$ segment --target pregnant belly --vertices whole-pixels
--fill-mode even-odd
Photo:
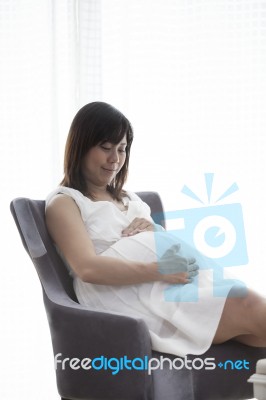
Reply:
[[[131,236],[127,237],[123,237],[101,254],[101,256],[107,256],[135,261],[147,262],[151,262],[155,261],[162,256],[165,251],[170,247],[175,244],[177,244],[177,238],[173,237],[173,236],[166,232],[155,232],[147,231]]]
[[[112,245],[106,250],[99,255],[114,257],[121,259],[125,259],[140,262],[151,262],[158,261],[169,248],[174,245],[181,245],[178,254],[182,257],[192,257],[196,259],[196,262],[200,269],[211,269],[219,267],[215,262],[215,261],[208,258],[173,234],[167,231],[159,232],[155,232],[147,231],[149,232],[144,232],[131,236],[122,238]]]

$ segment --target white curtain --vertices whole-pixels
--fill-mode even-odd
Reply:
[[[80,106],[101,96],[101,40],[100,1],[73,0],[63,1],[25,0],[1,0],[0,5],[1,75],[1,84],[0,98],[1,104],[1,150],[8,153],[9,157],[1,157],[7,172],[3,189],[4,193],[11,188],[12,194],[44,196],[49,186],[56,183],[62,175],[62,150],[71,119]]]
[[[0,214],[2,287],[1,292],[2,315],[1,334],[1,378],[0,397],[4,399],[35,399],[57,399],[49,334],[42,303],[40,287],[32,266],[22,246],[8,209],[11,199],[18,196],[44,198],[62,177],[63,148],[70,123],[76,111],[87,102],[101,100],[109,102],[121,109],[131,120],[135,133],[128,186],[132,190],[156,190],[162,195],[166,211],[199,207],[199,203],[180,193],[183,185],[189,186],[203,201],[204,207],[209,206],[204,179],[204,173],[214,173],[214,181],[212,199],[216,199],[235,181],[240,189],[223,201],[228,204],[237,202],[242,205],[249,258],[249,264],[241,272],[252,286],[265,293],[265,278],[263,253],[266,197],[264,189],[266,112],[266,0],[0,0],[0,135],[1,201]]]
[[[85,103],[101,97],[101,0],[0,0],[0,145],[1,195],[0,199],[1,273],[1,378],[0,399],[57,399],[53,367],[52,353],[47,323],[42,303],[41,289],[34,268],[24,250],[9,211],[9,203],[13,198],[21,196],[43,199],[58,183],[62,177],[63,148],[71,120],[78,109]]]

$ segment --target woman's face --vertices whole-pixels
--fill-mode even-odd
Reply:
[[[86,181],[90,184],[94,185],[98,187],[106,187],[115,178],[116,174],[120,171],[124,164],[126,157],[126,147],[127,145],[126,134],[123,139],[117,144],[113,144],[109,142],[106,142],[102,144],[99,144],[91,148],[84,157],[82,164],[82,171]]]

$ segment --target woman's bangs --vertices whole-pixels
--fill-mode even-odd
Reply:
[[[103,137],[100,143],[104,143],[108,142],[116,145],[122,141],[126,134],[127,138],[129,135],[128,135],[130,130],[128,126],[122,123],[115,127],[108,129],[103,136]]]

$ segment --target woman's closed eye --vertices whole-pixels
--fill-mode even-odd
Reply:
[[[108,151],[112,150],[112,147],[109,147],[102,145],[100,146],[103,150]],[[119,147],[118,152],[123,153],[127,152],[126,151],[126,147],[124,148],[120,148]]]
[[[101,145],[100,147],[104,150],[108,151],[111,150],[111,147],[109,147]]]

